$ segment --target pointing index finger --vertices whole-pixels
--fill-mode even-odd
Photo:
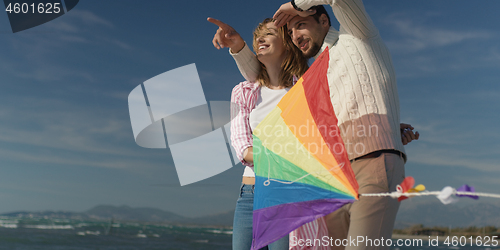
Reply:
[[[208,16],[207,21],[208,21],[218,26],[223,29],[226,29],[230,26],[224,23],[219,20],[209,17]]]

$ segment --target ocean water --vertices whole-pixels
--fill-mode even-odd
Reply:
[[[206,227],[129,223],[66,220],[42,218],[34,219],[0,218],[0,250],[6,249],[13,250],[158,250],[192,250],[196,249],[209,250],[216,249],[220,250],[231,249],[232,229]],[[441,236],[439,242],[433,242],[434,246],[426,240],[422,240],[419,245],[411,244],[398,246],[393,245],[390,250],[413,250],[428,249],[451,250],[487,250],[500,249],[499,245],[494,247],[491,241],[488,246],[477,246],[468,242],[451,241],[447,244],[445,240],[446,236]],[[410,243],[411,239],[401,239],[405,242]],[[397,239],[392,239],[395,245]]]
[[[29,222],[10,219],[7,223],[0,221],[0,249],[27,250],[157,250],[161,250],[222,249],[231,249],[231,229],[197,227],[186,227],[166,225],[156,225],[132,223],[116,223],[112,224],[104,222],[76,222],[71,221],[35,220]]]

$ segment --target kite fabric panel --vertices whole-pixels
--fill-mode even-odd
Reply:
[[[253,139],[254,169],[256,176],[253,219],[253,237],[252,249],[259,249],[279,239],[304,224],[331,213],[346,204],[351,203],[358,199],[358,185],[351,167],[337,124],[337,119],[331,102],[327,77],[329,58],[328,49],[325,50],[302,77],[281,100],[277,106],[256,128],[253,132]]]

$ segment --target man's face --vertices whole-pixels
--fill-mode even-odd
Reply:
[[[296,16],[287,24],[288,33],[292,39],[294,45],[300,49],[306,58],[310,58],[316,55],[320,51],[325,35],[326,35],[325,28],[319,23],[311,16],[305,17]]]

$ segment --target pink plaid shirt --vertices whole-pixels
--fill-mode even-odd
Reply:
[[[238,158],[242,163],[243,165],[252,167],[254,164],[246,162],[243,158],[243,153],[248,147],[252,147],[253,142],[252,133],[249,121],[249,117],[250,113],[255,107],[258,95],[258,90],[260,87],[258,83],[245,81],[235,86],[233,89],[231,97],[231,102],[237,104],[236,106],[232,105],[231,114],[231,143],[235,150]]]

